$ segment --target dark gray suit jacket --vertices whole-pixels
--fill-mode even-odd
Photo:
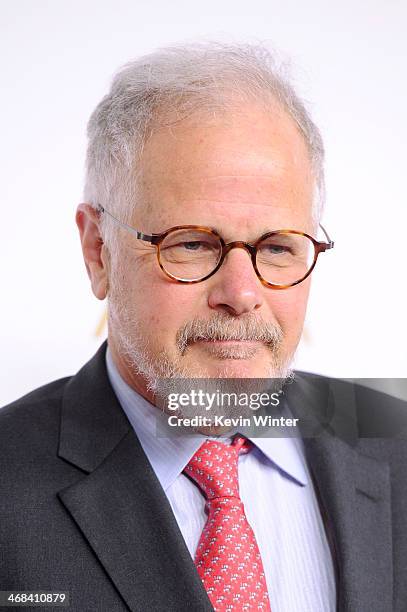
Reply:
[[[74,377],[58,380],[36,390],[0,411],[0,590],[65,591],[70,594],[70,612],[99,611],[204,612],[212,609],[165,495],[109,383],[105,368],[105,342],[97,353]],[[303,441],[329,534],[337,569],[338,610],[345,612],[399,612],[407,610],[407,442],[395,436],[405,424],[405,404],[382,394],[319,378],[317,393],[313,382],[302,376],[289,390],[295,404],[317,422],[321,435]],[[376,438],[378,423],[385,432]]]

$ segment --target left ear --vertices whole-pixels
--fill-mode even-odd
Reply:
[[[91,282],[92,291],[97,298],[101,300],[105,299],[108,289],[108,273],[104,251],[104,243],[100,232],[98,212],[88,203],[83,203],[78,206],[76,214],[76,223],[79,230],[82,249],[86,269]]]

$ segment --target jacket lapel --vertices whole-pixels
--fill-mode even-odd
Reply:
[[[95,553],[131,611],[138,611],[148,609],[162,611],[171,609],[208,611],[213,610],[183,539],[168,501],[146,457],[136,436],[118,402],[108,380],[104,359],[106,345],[104,344],[93,359],[68,383],[63,404],[59,456],[80,468],[86,473],[74,484],[59,492],[59,497]]]
[[[313,381],[299,380],[297,387],[290,396],[295,405],[300,406],[295,414],[305,421],[306,436],[304,440],[305,452],[322,508],[327,520],[329,533],[332,537],[337,566],[338,611],[343,612],[357,612],[364,610],[379,612],[392,609],[392,556],[391,488],[389,464],[385,461],[380,461],[368,455],[369,449],[373,452],[378,440],[359,440],[358,406],[353,385],[336,380],[324,379],[314,379]]]

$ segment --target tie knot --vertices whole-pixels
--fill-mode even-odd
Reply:
[[[241,436],[235,437],[231,445],[224,444],[220,442],[209,440],[205,441],[194,455],[186,467],[184,472],[194,480],[205,494],[208,500],[220,497],[234,497],[239,498],[238,475],[238,454],[250,451],[250,442]]]

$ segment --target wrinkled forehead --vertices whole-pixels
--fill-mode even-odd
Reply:
[[[145,145],[139,166],[138,179],[139,206],[135,209],[135,221],[149,221],[149,231],[160,231],[166,226],[190,223],[210,225],[227,222],[241,224],[257,221],[264,227],[269,226],[275,217],[275,223],[296,223],[301,230],[311,217],[315,182],[309,152],[302,134],[291,117],[278,106],[270,107],[247,105],[228,113],[201,114],[179,121],[157,123]]]

